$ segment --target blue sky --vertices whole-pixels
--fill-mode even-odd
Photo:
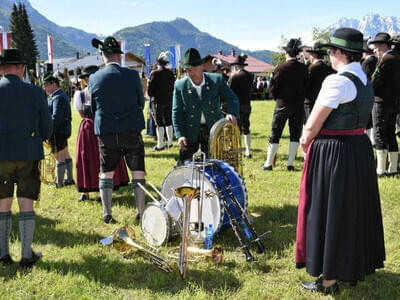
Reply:
[[[158,0],[70,0],[66,1],[56,0],[30,0],[33,7],[53,22],[63,26],[72,26],[86,31],[108,35],[125,27],[134,26],[154,21],[169,21],[179,17],[185,18],[200,30],[247,50],[255,50],[266,49],[275,50],[279,43],[281,35],[288,37],[302,37],[304,43],[310,42],[312,27],[324,28],[335,22],[341,17],[360,18],[369,13],[373,12],[388,16],[400,16],[400,6],[397,1],[387,0],[383,2],[366,0],[362,1],[342,0],[321,1],[267,0],[213,0],[190,1],[172,0],[168,1]]]

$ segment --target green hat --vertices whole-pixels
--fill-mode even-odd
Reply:
[[[49,83],[59,83],[59,79],[57,77],[56,78],[52,72],[49,72],[45,74],[43,80],[44,83],[48,82]]]
[[[0,59],[1,64],[25,64],[25,63],[22,58],[19,51],[16,49],[3,49],[1,54]]]
[[[190,48],[188,49],[187,49],[184,55],[184,63],[183,67],[185,68],[189,68],[198,66],[203,64],[203,60],[201,57],[199,51],[194,48]]]
[[[99,49],[102,52],[106,53],[110,53],[123,54],[123,52],[121,50],[120,46],[115,38],[111,36],[108,36],[103,42],[97,39],[96,38],[92,39],[92,46]]]

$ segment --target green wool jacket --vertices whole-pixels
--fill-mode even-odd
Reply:
[[[201,114],[203,111],[208,129],[210,130],[214,123],[223,117],[220,108],[220,96],[226,99],[228,108],[226,113],[234,115],[237,119],[239,116],[239,101],[236,95],[228,86],[221,74],[203,73],[206,82],[202,88],[201,99],[198,95],[196,90],[193,86],[188,76],[175,82],[173,96],[172,119],[175,134],[177,138],[186,137],[189,142],[197,142],[199,135]]]

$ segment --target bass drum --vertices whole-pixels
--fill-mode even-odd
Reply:
[[[247,212],[248,202],[248,195],[245,183],[237,171],[229,164],[220,160],[213,159],[206,162],[204,181],[203,206],[202,216],[201,220],[205,228],[212,224],[214,231],[219,232],[229,227],[229,218],[224,209],[222,201],[217,197],[217,186],[216,182],[222,182],[220,176],[217,171],[214,175],[213,164],[218,163],[224,171],[224,173],[229,179],[232,192],[242,208]],[[201,182],[203,178],[203,170],[200,171],[188,162],[188,164],[177,167],[171,171],[163,181],[161,193],[168,199],[174,196],[175,189],[189,183],[193,186],[198,187],[202,186]],[[194,199],[191,204],[190,223],[198,223],[199,199]],[[239,217],[239,213],[232,204],[229,205],[235,217]],[[205,230],[201,230],[201,237],[205,240]],[[196,234],[195,229],[190,233]]]

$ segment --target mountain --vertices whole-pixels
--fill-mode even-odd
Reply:
[[[23,3],[26,8],[32,28],[34,31],[41,59],[47,58],[47,34],[50,34],[53,38],[53,47],[54,57],[62,57],[75,56],[77,52],[86,53],[94,50],[91,45],[91,39],[97,35],[90,33],[71,27],[62,27],[49,20],[32,7],[28,0],[0,0],[0,26],[4,27],[4,29],[7,29],[9,25],[9,17],[11,13],[13,4],[16,3]]]
[[[244,52],[269,63],[271,51],[266,50],[262,51],[246,51],[224,41],[199,30],[188,21],[182,18],[178,18],[169,22],[153,22],[133,27],[124,28],[113,34],[116,38],[126,40],[126,48],[144,57],[144,44],[151,44],[151,57],[153,62],[156,59],[160,52],[168,50],[170,45],[180,44],[182,52],[191,47],[198,49],[201,55],[205,56],[209,54],[216,54],[219,50],[226,54],[230,54],[233,49],[238,53]]]
[[[357,29],[365,34],[363,36],[369,37],[373,37],[379,32],[387,32],[392,35],[400,33],[400,17],[389,17],[374,13],[369,13],[359,20],[351,18],[344,18],[338,19],[340,20],[331,26],[335,29],[342,27],[348,27]]]

